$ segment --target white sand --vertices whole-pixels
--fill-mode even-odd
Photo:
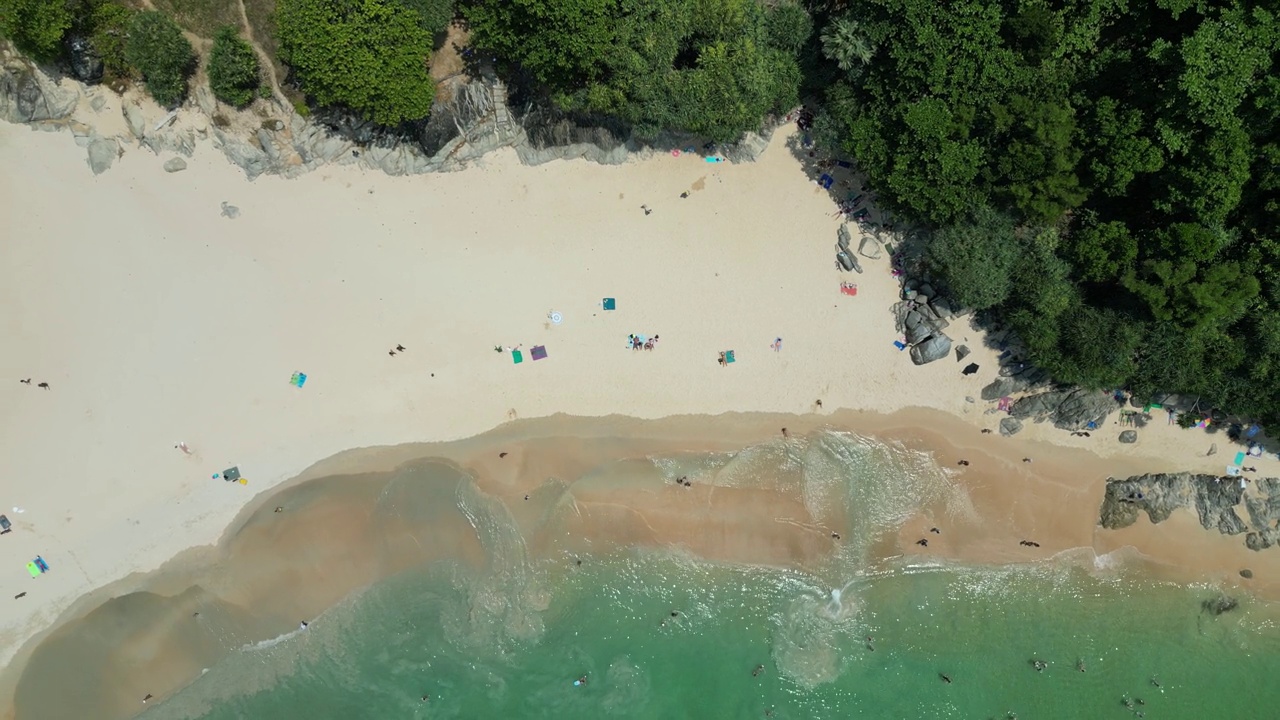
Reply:
[[[289,181],[266,177],[252,183],[206,144],[182,173],[167,175],[151,151],[131,148],[108,173],[94,178],[70,137],[0,124],[0,194],[5,206],[0,268],[0,457],[4,457],[0,504],[16,527],[0,547],[0,663],[85,592],[131,573],[153,569],[186,547],[214,542],[244,503],[323,457],[353,447],[466,437],[516,417],[624,414],[642,417],[746,411],[811,412],[814,404],[885,411],[917,405],[952,411],[988,428],[1000,418],[964,401],[995,377],[994,353],[958,321],[949,331],[956,343],[968,343],[982,371],[966,379],[953,359],[918,368],[891,344],[896,337],[888,308],[898,294],[886,260],[864,261],[865,275],[841,275],[832,264],[837,225],[829,196],[811,183],[779,137],[759,163],[737,166],[662,156],[616,168],[572,161],[528,169],[507,152],[468,172],[402,179],[338,167]],[[1230,450],[1205,460],[1209,437],[1164,426],[1161,417],[1135,447],[1119,446],[1111,428],[1084,440],[1037,425],[1013,440],[1031,449],[1039,439],[1150,458],[1151,469],[1222,469]],[[655,352],[633,352],[624,346],[629,332],[662,336]],[[211,478],[233,464],[250,480],[246,487]],[[23,566],[39,553],[53,570],[32,581]],[[494,344],[525,346],[523,365],[493,351]],[[222,200],[241,208],[239,220],[220,218]],[[841,279],[859,283],[856,299],[839,294]],[[735,349],[737,363],[718,367],[717,352]],[[545,343],[549,358],[531,362],[527,349]],[[287,382],[295,370],[310,376],[303,390]],[[602,297],[618,298],[615,313],[600,309]],[[553,308],[565,316],[559,327],[547,323]],[[388,357],[397,342],[408,352]]]

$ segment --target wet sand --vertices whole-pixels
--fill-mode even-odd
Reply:
[[[674,548],[712,561],[814,569],[849,535],[849,519],[838,513],[815,515],[786,474],[743,485],[711,484],[694,473],[687,488],[654,471],[648,458],[735,452],[749,445],[784,442],[779,429],[787,427],[794,443],[824,429],[847,430],[931,454],[950,473],[957,492],[926,506],[874,549],[872,561],[899,557],[981,564],[1027,563],[1064,557],[1098,566],[1098,572],[1133,572],[1185,582],[1207,582],[1280,599],[1280,558],[1247,550],[1241,540],[1202,530],[1190,512],[1181,511],[1160,527],[1144,521],[1117,532],[1096,527],[1107,475],[1170,470],[1147,461],[1102,460],[1084,451],[981,434],[970,423],[937,411],[914,409],[887,415],[843,411],[826,417],[747,414],[645,421],[619,417],[588,419],[563,416],[511,423],[471,440],[353,451],[330,458],[247,506],[216,547],[189,551],[153,574],[133,576],[83,598],[35,648],[25,650],[4,676],[15,692],[17,717],[52,717],[92,706],[103,719],[132,717],[148,692],[160,701],[195,678],[232,648],[278,638],[375,581],[441,559],[481,569],[487,562],[483,531],[457,510],[460,493],[470,502],[500,503],[510,515],[531,560],[556,559],[568,573],[580,559],[622,548]],[[1256,580],[1243,580],[1235,571],[1251,567]],[[1031,548],[1019,545],[1024,538],[1041,544]],[[66,685],[69,676],[91,680]]]

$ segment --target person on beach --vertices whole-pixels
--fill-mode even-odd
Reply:
[[[723,367],[727,366],[726,357],[725,352],[720,352],[718,359],[719,364]]]
[[[784,438],[785,438],[789,437],[788,433],[787,428],[783,427],[781,430],[781,432]]]
[[[923,547],[927,547],[928,543],[927,539],[921,538],[915,543],[918,545]]]
[[[782,342],[782,338],[778,337],[771,345],[771,347],[775,352],[779,352],[781,348]]]
[[[405,351],[406,348],[402,345],[398,343],[395,347],[395,350],[401,352]]]
[[[301,630],[305,630],[309,627],[309,623],[305,621],[301,621],[299,629]]]
[[[37,385],[37,387],[48,390],[50,387],[49,383],[45,382],[42,382]]]
[[[959,460],[957,464],[961,466],[969,466],[970,464],[969,460],[962,459],[960,460]]]
[[[394,357],[396,354],[397,353],[393,350],[389,350],[391,351],[388,351],[389,356]]]
[[[274,508],[274,513],[279,513],[283,512],[283,508],[282,506],[278,506]]]
[[[151,699],[154,698],[152,694],[149,693],[145,695],[146,696],[142,699],[142,703],[145,704]]]
[[[30,385],[32,379],[30,378],[26,378],[28,379],[20,379],[19,382],[21,383]]]

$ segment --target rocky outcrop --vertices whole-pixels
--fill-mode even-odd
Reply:
[[[1280,530],[1275,529],[1280,522],[1280,479],[1264,478],[1256,480],[1247,495],[1240,478],[1186,473],[1151,474],[1122,479],[1109,478],[1100,512],[1100,524],[1107,529],[1123,528],[1133,524],[1143,512],[1152,523],[1163,522],[1178,508],[1194,509],[1202,527],[1228,535],[1246,534],[1245,545],[1257,551],[1280,542]],[[1243,521],[1237,511],[1242,502],[1249,518],[1249,523]]]
[[[1101,427],[1110,413],[1118,407],[1110,395],[1093,391],[1076,388],[1049,391],[1025,397],[1017,401],[1010,409],[1010,415],[1023,420],[1030,419],[1036,422],[1052,421],[1055,427],[1067,430],[1084,430],[1092,423],[1097,427]],[[983,397],[987,398],[987,388],[983,388]]]
[[[219,104],[205,84],[197,84],[180,113],[170,114],[148,102],[121,101],[128,141],[133,141],[157,154],[172,153],[190,158],[198,141],[209,140],[251,179],[266,173],[294,177],[330,163],[352,164],[398,176],[459,170],[498,148],[511,147],[526,165],[562,159],[585,159],[609,165],[672,148],[705,148],[702,140],[689,136],[666,135],[646,141],[635,138],[627,128],[611,127],[603,120],[578,121],[553,110],[528,109],[518,118],[508,106],[505,86],[492,79],[446,83],[428,119],[414,132],[391,131],[339,110],[321,110],[306,119],[275,100],[258,100],[250,111],[237,111]],[[68,78],[56,83],[31,63],[0,46],[0,119],[16,123],[58,123],[64,128],[77,107],[83,86]],[[772,129],[764,129],[759,133],[746,133],[735,143],[709,148],[721,162],[754,161],[769,145]],[[72,66],[76,75],[91,83],[101,74],[101,62],[88,43],[79,42],[72,47]],[[96,169],[105,165],[104,143],[99,143],[90,162]],[[99,97],[95,111],[106,107]]]
[[[910,354],[914,363],[920,365],[935,361],[950,354],[952,341],[943,331],[950,325],[949,318],[953,317],[951,308],[937,299],[932,288],[927,284],[919,284],[909,280],[904,287],[904,300],[895,304],[891,309],[895,316],[896,329],[905,337],[906,343],[912,346]]]
[[[53,81],[30,62],[18,57],[5,55],[0,47],[0,119],[13,123],[31,123],[36,124],[63,121],[74,112],[80,93],[69,82],[60,84]]]

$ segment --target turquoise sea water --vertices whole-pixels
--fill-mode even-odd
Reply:
[[[757,449],[752,472],[799,472],[808,499],[850,512],[856,532],[826,565],[803,572],[714,564],[673,551],[623,549],[571,559],[530,560],[500,508],[460,487],[458,501],[486,545],[490,563],[482,570],[444,562],[390,578],[351,597],[312,622],[311,628],[236,649],[193,684],[141,717],[216,720],[294,718],[1005,718],[1203,718],[1271,718],[1280,706],[1280,608],[1246,597],[1238,610],[1214,618],[1199,607],[1216,590],[1157,583],[1125,569],[1096,573],[1092,555],[1024,566],[966,567],[899,560],[869,564],[867,548],[900,517],[907,484],[923,493],[937,483],[912,459],[866,440],[830,435],[797,452]],[[725,477],[742,471],[741,454],[736,463],[707,462]],[[1049,664],[1038,673],[1033,658]]]

